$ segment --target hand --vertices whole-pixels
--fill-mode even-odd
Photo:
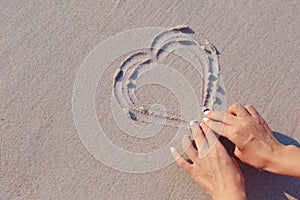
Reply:
[[[232,200],[237,199],[246,199],[245,195],[244,178],[235,159],[230,157],[224,147],[218,140],[213,132],[204,126],[199,126],[195,122],[191,127],[191,128],[198,152],[192,144],[190,136],[187,135],[182,138],[182,147],[187,155],[191,159],[192,163],[190,163],[181,156],[175,148],[171,147],[172,156],[173,156],[179,166],[188,174],[202,187],[211,195],[213,199],[228,199]]]
[[[272,132],[263,118],[258,113],[253,106],[249,105],[244,107],[240,103],[236,103],[228,108],[227,112],[212,111],[204,114],[208,118],[204,118],[204,126],[211,128],[214,131],[232,141],[236,146],[234,154],[242,161],[259,169],[261,169],[278,174],[292,176],[300,178],[300,149],[292,145],[285,146],[278,142],[272,133]]]
[[[240,103],[236,103],[228,108],[227,112],[220,112],[216,111],[206,112],[205,115],[208,119],[204,119],[204,124],[209,127],[214,131],[227,138],[233,142],[236,146],[235,150],[235,154],[240,160],[257,168],[272,171],[272,161],[270,158],[275,157],[279,149],[281,149],[283,145],[280,144],[273,135],[272,132],[263,118],[258,113],[253,106],[249,105],[244,107]]]

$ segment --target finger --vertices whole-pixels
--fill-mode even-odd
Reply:
[[[232,157],[232,159],[231,157],[232,161],[236,168],[239,168],[239,166],[235,158]]]
[[[270,130],[271,132],[271,130],[268,125],[266,121],[260,116],[258,118],[260,122],[265,129],[266,130]]]
[[[189,127],[190,125],[190,128],[192,132],[192,134],[196,144],[196,146],[198,150],[202,148],[203,142],[205,142],[205,137],[203,132],[198,124],[193,121],[191,121]]]
[[[235,168],[237,169],[240,175],[242,175],[242,172],[238,163],[236,159],[235,158],[231,158],[233,163],[234,163]],[[243,175],[241,178],[245,179],[244,178]]]
[[[222,160],[226,161],[230,161],[231,158],[225,147],[223,145],[219,140],[217,136],[215,135],[211,129],[204,124],[200,127],[203,127],[204,132],[207,132],[208,136],[209,135],[211,131],[211,134],[212,140],[210,140],[210,145],[208,153],[212,152],[211,153],[211,155],[214,155],[216,157],[222,157]]]
[[[250,114],[251,116],[255,117],[259,117],[260,116],[256,109],[251,105],[246,105],[245,108]]]
[[[211,129],[203,123],[201,126],[201,128],[205,134],[206,142],[207,140],[207,145],[206,154],[208,154],[215,146],[216,145],[219,143],[218,139],[212,129]],[[200,156],[201,155],[205,152],[203,151],[204,152],[200,152]]]
[[[270,129],[268,126],[268,125],[264,119],[262,117],[252,105],[246,105],[245,107],[247,110],[251,115],[252,116],[257,119],[258,119],[260,123],[264,126],[265,129]]]
[[[205,117],[212,120],[222,122],[226,124],[231,124],[229,125],[235,124],[235,123],[237,119],[235,116],[227,112],[217,111],[205,111],[204,114]],[[204,117],[204,121],[206,120]]]
[[[189,173],[192,167],[192,165],[181,156],[178,152],[176,148],[172,147],[170,147],[171,152],[172,156],[176,162],[179,167],[183,168],[183,170],[187,172],[188,173]]]
[[[194,162],[196,159],[198,154],[197,150],[193,147],[190,137],[191,136],[186,135],[184,137],[183,135],[182,142],[182,147],[187,156]]]
[[[207,120],[209,121],[204,122],[202,127],[203,131],[205,129],[210,129],[214,132],[218,133],[218,134],[227,138],[236,145],[238,146],[240,143],[239,141],[240,139],[236,133],[232,130],[235,127],[224,124],[223,124],[219,122],[215,122],[211,120]],[[204,132],[206,132],[205,130]]]
[[[203,124],[214,132],[225,137],[227,137],[227,131],[225,134],[224,128],[229,126],[231,125],[227,125],[221,122],[219,122],[211,120],[206,120],[208,121],[204,121]]]
[[[243,104],[237,103],[236,103],[232,105],[228,108],[228,112],[239,117],[245,117],[250,115],[246,109],[241,105]]]

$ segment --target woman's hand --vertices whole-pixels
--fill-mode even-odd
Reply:
[[[192,131],[195,143],[198,150],[196,150],[192,144],[190,136],[187,135],[182,138],[182,147],[189,158],[191,159],[192,163],[189,162],[181,156],[175,148],[171,147],[172,156],[173,156],[179,166],[187,173],[202,187],[211,195],[213,199],[228,199],[232,200],[237,199],[246,199],[245,195],[244,180],[243,176],[235,159],[229,156],[226,150],[216,137],[214,133],[205,126],[200,126],[195,123],[190,126]]]
[[[284,175],[299,176],[300,170],[299,166],[300,158],[299,150],[294,146],[285,146],[278,142],[276,138],[273,136],[272,132],[263,118],[259,114],[253,106],[249,105],[244,107],[240,103],[236,103],[228,108],[227,112],[210,111],[205,113],[206,118],[204,118],[204,125],[210,128],[214,131],[232,141],[236,146],[234,154],[242,161],[257,168]]]

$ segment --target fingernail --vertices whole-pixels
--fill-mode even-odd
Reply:
[[[204,117],[203,120],[205,122],[209,120],[208,118]]]
[[[211,111],[208,110],[207,109],[204,113],[204,115],[206,115]]]
[[[201,126],[202,124],[202,122],[198,122],[198,125]]]
[[[189,132],[191,132],[191,130],[190,125],[187,125],[186,127]]]
[[[171,146],[170,149],[171,153],[174,153],[175,149],[175,148]]]
[[[191,126],[196,123],[198,122],[194,120],[193,120],[189,122],[190,127]]]

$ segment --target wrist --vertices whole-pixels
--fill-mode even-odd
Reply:
[[[280,167],[283,157],[284,153],[286,150],[286,146],[283,145],[279,143],[273,150],[270,154],[267,155],[267,164],[265,168],[263,168],[263,170],[268,171],[274,173],[278,173],[278,171]]]
[[[244,188],[236,187],[235,188],[227,189],[226,191],[220,192],[219,193],[212,196],[212,199],[215,200],[246,200],[246,194]]]
[[[270,161],[270,165],[264,170],[274,173],[284,175],[293,176],[300,177],[299,168],[300,170],[298,158],[300,157],[300,149],[295,146],[291,145],[286,146],[281,144],[277,149],[276,153],[275,151]]]

